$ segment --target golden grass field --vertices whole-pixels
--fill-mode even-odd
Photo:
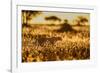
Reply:
[[[90,27],[89,25],[81,26],[76,26],[70,25],[70,27],[66,25],[67,26],[62,27],[62,25],[55,25],[39,24],[35,24],[28,27],[22,27],[22,62],[36,62],[53,61],[62,61],[67,60],[65,61],[70,60],[83,60],[90,59]],[[68,27],[70,29],[66,30],[64,30]]]

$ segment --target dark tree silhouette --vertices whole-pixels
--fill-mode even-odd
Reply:
[[[54,21],[59,21],[60,23],[61,19],[55,16],[48,16],[50,17],[45,17],[45,20],[51,21],[56,22]]]
[[[56,31],[60,32],[64,32],[73,31],[73,29],[71,25],[69,24],[67,19],[65,19],[63,24],[62,24],[60,29]]]
[[[22,10],[22,22],[23,26],[28,26],[28,21],[35,17],[36,16],[42,13],[40,12],[42,11],[36,11],[26,10]]]
[[[75,21],[77,21],[77,25],[80,26],[82,25],[80,24],[85,24],[83,23],[88,22],[88,19],[86,17],[80,16],[79,15],[78,20]]]

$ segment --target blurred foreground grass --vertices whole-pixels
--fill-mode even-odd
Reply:
[[[73,60],[85,60],[90,58],[90,31],[89,26],[71,26],[70,31],[67,31],[70,29],[66,30],[63,30],[67,28],[63,28],[61,29],[62,26],[60,25],[53,25],[51,26],[47,25],[43,24],[45,25],[33,25],[30,27],[23,27],[22,30],[22,62],[35,62],[54,61]]]

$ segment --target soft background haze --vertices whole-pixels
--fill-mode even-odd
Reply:
[[[62,20],[63,20],[67,19],[70,24],[73,24],[73,20],[75,20],[79,17],[77,16],[82,16],[86,18],[86,20],[87,18],[89,22],[90,14],[88,13],[78,13],[72,12],[74,13],[68,12],[55,12],[47,11],[49,12],[43,11],[42,12],[40,15],[38,15],[31,20],[30,23],[30,24],[34,23],[37,24],[41,23],[39,24],[50,23],[48,24],[52,23],[47,21],[46,22],[45,17],[54,16],[55,16],[61,19]],[[58,21],[58,23],[59,23],[59,22]]]
[[[0,73],[9,73],[10,65],[10,28],[11,30],[10,25],[10,0],[1,0],[0,5]],[[40,2],[38,1],[42,2],[53,3],[68,4],[72,4],[87,5],[93,5],[97,6],[98,10],[98,16],[97,14],[98,22],[97,21],[98,25],[97,33],[95,33],[99,35],[97,36],[100,37],[100,31],[99,33],[100,29],[100,20],[99,22],[100,16],[100,1],[98,0],[35,0],[33,1]],[[47,71],[43,72],[37,72],[40,73],[100,73],[100,45],[98,45],[98,67],[94,68],[77,69],[59,70],[46,72]],[[98,41],[96,42],[100,43],[100,38],[98,38]]]

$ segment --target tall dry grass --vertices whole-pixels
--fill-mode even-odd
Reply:
[[[90,58],[90,35],[89,26],[71,26],[71,29],[74,29],[70,31],[66,30],[60,31],[62,29],[61,26],[62,25],[57,26],[55,25],[51,26],[45,25],[33,25],[30,27],[23,27],[22,30],[22,62],[36,62],[53,61],[58,61],[62,60],[60,61],[67,60],[85,60]],[[64,29],[65,29],[67,28],[62,28]]]

